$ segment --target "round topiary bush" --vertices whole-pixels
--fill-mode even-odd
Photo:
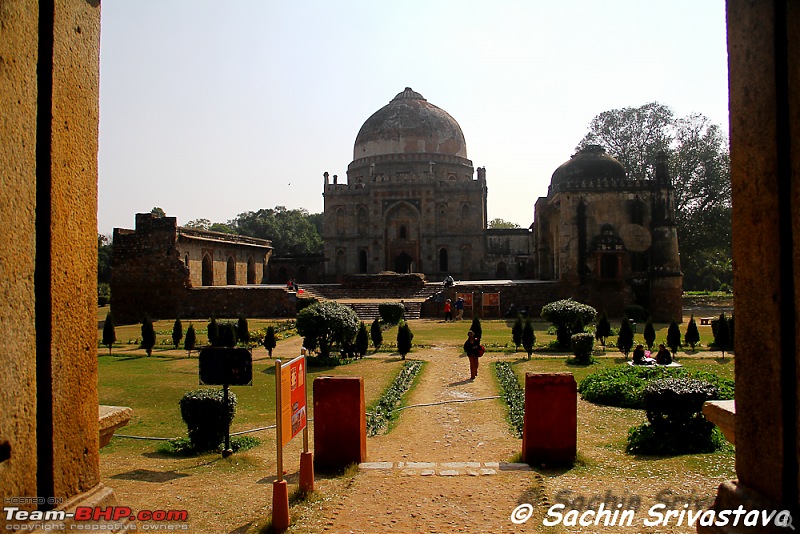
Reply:
[[[592,354],[594,343],[594,334],[590,333],[578,333],[572,335],[570,339],[571,349],[575,357],[576,363],[583,364],[589,364],[592,360]]]
[[[186,392],[179,402],[182,419],[187,424],[189,438],[194,449],[198,451],[212,450],[218,447],[225,437],[228,426],[235,416],[237,400],[235,394],[229,391],[227,408],[224,399],[224,391],[215,389],[199,389]]]

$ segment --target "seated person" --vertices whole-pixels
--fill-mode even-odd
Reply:
[[[452,276],[448,275],[444,280],[443,282],[443,286],[446,287],[450,287],[454,285],[454,280]]]
[[[659,365],[668,365],[672,363],[672,356],[670,351],[666,348],[664,344],[660,344],[658,353],[656,355],[656,363]]]
[[[638,344],[633,351],[633,363],[636,365],[641,365],[645,364],[645,353],[643,345]]]

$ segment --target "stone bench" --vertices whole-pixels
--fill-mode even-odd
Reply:
[[[99,407],[99,444],[100,448],[107,446],[116,430],[128,424],[132,416],[132,409],[128,407],[101,405]]]
[[[713,401],[706,401],[703,406],[702,412],[706,419],[718,426],[727,440],[731,443],[735,445],[735,415],[736,413],[734,400],[717,400]]]

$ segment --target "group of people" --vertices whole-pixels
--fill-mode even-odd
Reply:
[[[668,350],[664,344],[659,344],[659,349],[654,358],[651,357],[650,351],[646,351],[643,345],[638,344],[633,351],[633,365],[668,365],[673,362],[672,353]]]
[[[451,302],[451,299],[446,299],[444,306],[444,318],[445,322],[454,320],[453,315],[453,309],[457,310],[455,320],[462,320],[464,311],[464,300],[462,297],[458,297],[453,305]]]

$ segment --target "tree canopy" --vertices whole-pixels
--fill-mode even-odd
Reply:
[[[262,209],[255,211],[241,213],[235,219],[228,221],[227,225],[240,235],[272,240],[273,247],[277,255],[302,254],[317,254],[322,252],[322,214],[310,214],[304,209],[294,209],[290,210],[283,206],[278,206],[273,209]]]
[[[636,108],[631,107],[606,111],[596,116],[589,125],[589,131],[577,146],[578,151],[591,143],[603,146],[609,154],[623,164],[631,177],[637,179],[652,179],[655,174],[656,157],[661,152],[668,154],[670,171],[675,189],[676,217],[685,289],[715,290],[732,286],[731,243],[731,199],[730,162],[727,140],[719,125],[714,124],[702,114],[694,113],[677,118],[670,108],[654,101]]]
[[[521,227],[513,222],[507,221],[501,218],[495,218],[488,222],[488,229],[517,229]]]

